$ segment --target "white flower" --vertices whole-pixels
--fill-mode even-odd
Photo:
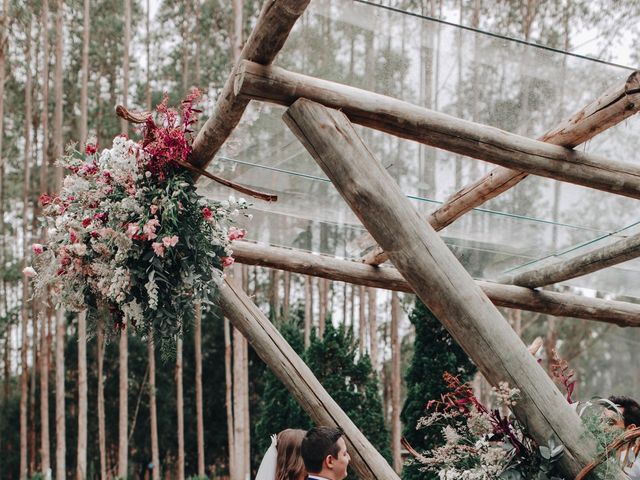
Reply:
[[[23,274],[27,277],[34,277],[38,274],[37,273],[34,268],[30,267],[25,267],[22,271]]]

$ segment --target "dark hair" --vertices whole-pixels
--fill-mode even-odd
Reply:
[[[610,396],[608,400],[620,407],[622,411],[622,415],[625,427],[627,427],[633,424],[640,427],[640,405],[636,401],[629,397],[625,396]],[[610,408],[608,409],[612,410],[614,409]]]
[[[322,471],[324,459],[328,456],[337,457],[339,450],[338,441],[344,434],[341,429],[331,427],[321,426],[312,428],[306,433],[301,445],[301,454],[308,473],[318,473]]]

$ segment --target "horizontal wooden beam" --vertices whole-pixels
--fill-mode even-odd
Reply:
[[[232,244],[233,256],[238,263],[260,266],[338,281],[395,291],[414,293],[410,285],[395,268],[370,266],[360,262],[340,259],[325,255],[318,255],[295,249],[261,245],[244,241],[237,241]],[[571,317],[597,321],[624,326],[640,326],[640,305],[626,302],[612,301],[570,294],[539,290],[484,281],[475,281],[493,303],[498,306],[536,312],[561,317]]]
[[[387,96],[370,92],[353,87],[296,73],[274,66],[265,66],[243,60],[236,75],[235,94],[242,97],[263,100],[283,105],[290,105],[300,98],[310,99],[323,105],[340,110],[353,122],[404,138],[471,157],[534,174],[634,198],[640,199],[640,165],[610,160],[600,156],[572,150],[545,142],[524,137],[492,127],[460,119]]]
[[[634,235],[630,237],[591,251],[578,256],[543,267],[512,275],[507,275],[499,279],[500,282],[533,288],[553,284],[592,273],[611,266],[616,265],[640,257],[640,235]]]
[[[586,432],[579,418],[544,370],[537,363],[521,340],[431,227],[426,225],[385,168],[358,136],[353,126],[343,113],[303,98],[287,109],[283,118],[285,122],[313,157],[372,236],[388,253],[392,262],[422,300],[470,357],[492,386],[504,381],[521,391],[514,412],[519,421],[526,425],[529,433],[541,445],[554,435],[564,446],[564,452],[558,463],[562,473],[568,477],[573,477],[594,458],[596,451],[594,437]]]
[[[320,383],[309,368],[282,336],[276,328],[255,305],[245,293],[230,282],[225,282],[220,289],[217,301],[222,313],[245,337],[258,355],[289,391],[295,399],[317,425],[334,426],[342,428],[348,443],[353,467],[360,478],[371,479],[400,480],[397,475],[385,460],[376,450]]]
[[[538,140],[563,147],[572,148],[586,142],[605,130],[614,126],[640,111],[640,72],[635,70],[623,83],[612,88],[540,137]],[[529,175],[527,173],[498,166],[484,176],[455,193],[438,208],[430,214],[427,220],[436,231],[442,230],[466,213],[515,186]],[[378,265],[387,260],[387,255],[376,245],[362,258],[365,263]]]
[[[267,0],[264,5],[255,27],[246,42],[240,54],[240,60],[250,60],[259,64],[270,64],[283,46],[293,26],[309,4],[310,0]],[[249,102],[247,98],[237,98],[233,90],[235,69],[231,73],[218,97],[213,115],[206,122],[197,135],[189,161],[198,168],[205,168],[238,124]]]

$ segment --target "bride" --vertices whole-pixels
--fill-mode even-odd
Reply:
[[[300,446],[307,431],[296,429],[287,429],[282,431],[277,435],[273,435],[271,445],[265,454],[258,470],[255,480],[305,480],[307,473],[300,452]]]

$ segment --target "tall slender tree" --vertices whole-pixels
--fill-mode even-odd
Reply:
[[[177,443],[177,465],[176,478],[179,480],[184,480],[185,476],[184,425],[184,411],[183,388],[183,346],[182,331],[178,335],[176,347],[176,356],[175,377],[176,393]]]
[[[104,333],[104,321],[102,315],[98,313],[97,325],[96,342],[97,374],[97,403],[98,425],[98,439],[100,470],[100,480],[107,480],[106,440],[104,391],[104,354],[105,350]]]
[[[32,105],[31,35],[32,25],[31,12],[27,9],[27,16],[25,28],[25,66],[26,72],[25,95],[25,122],[24,126],[25,136],[23,171],[22,212],[22,244],[23,268],[27,268],[28,248],[28,227],[30,180],[31,137]],[[28,364],[27,359],[28,345],[28,330],[29,312],[28,303],[29,291],[28,278],[24,275],[22,281],[21,326],[21,360],[20,395],[20,479],[26,479],[28,475],[27,440],[27,406],[28,384]]]
[[[57,310],[56,315],[56,358],[55,362],[56,384],[55,392],[56,408],[56,473],[55,478],[66,478],[66,436],[65,413],[65,378],[64,355],[66,322],[62,310]],[[63,152],[63,74],[64,55],[63,40],[64,36],[63,23],[64,4],[63,0],[56,0],[56,16],[55,20],[56,42],[54,85],[55,106],[53,128],[53,158],[59,158]],[[55,167],[54,188],[58,192],[62,184],[62,167]]]
[[[377,289],[370,287],[367,289],[368,305],[369,339],[371,363],[374,372],[378,371],[378,359],[377,316]]]
[[[88,92],[89,70],[89,51],[90,29],[89,25],[90,19],[90,0],[83,0],[83,40],[82,57],[81,80],[80,117],[81,115],[79,134],[79,139],[81,148],[84,146],[87,140],[88,112]]]
[[[129,327],[128,325],[121,329],[119,346],[120,350],[120,369],[119,373],[120,377],[119,386],[120,386],[119,399],[119,435],[118,458],[118,475],[122,478],[127,478],[128,474],[128,333]],[[125,20],[123,46],[124,46],[123,57],[122,102],[125,107],[129,106],[128,98],[129,82],[130,45],[131,29],[131,0],[124,0],[124,6]],[[128,122],[122,118],[121,125],[121,129],[122,133],[128,134]]]
[[[77,451],[76,474],[76,480],[85,480],[87,476],[87,375],[86,334],[86,322],[87,310],[78,313],[78,418]]]
[[[152,476],[153,480],[160,480],[160,468],[159,449],[158,434],[157,413],[156,390],[156,379],[155,356],[154,335],[153,328],[150,328],[148,334],[147,344],[149,375],[149,404],[150,426],[152,461]]]
[[[45,298],[42,305],[41,324],[40,384],[40,407],[41,443],[40,448],[41,468],[44,475],[48,475],[51,467],[50,452],[49,407],[49,355],[51,343],[50,326],[51,310],[46,303],[48,298]],[[49,61],[49,7],[48,0],[43,0],[41,10],[41,27],[43,59],[42,72],[42,100],[41,115],[42,137],[42,161],[40,169],[40,189],[41,193],[49,192],[48,181],[48,165],[49,161],[48,150],[49,141],[48,120]],[[46,229],[42,229],[43,241],[46,237]]]
[[[202,341],[201,329],[202,321],[202,305],[198,301],[195,306],[194,344],[195,350],[195,384],[196,406],[197,445],[198,461],[197,469],[199,477],[205,477],[204,441],[204,426],[202,396],[202,351],[201,353]]]
[[[392,292],[391,303],[391,375],[391,432],[393,467],[398,474],[402,468],[401,445],[400,397],[401,391],[401,345],[399,331],[399,327],[401,312],[398,292]]]

